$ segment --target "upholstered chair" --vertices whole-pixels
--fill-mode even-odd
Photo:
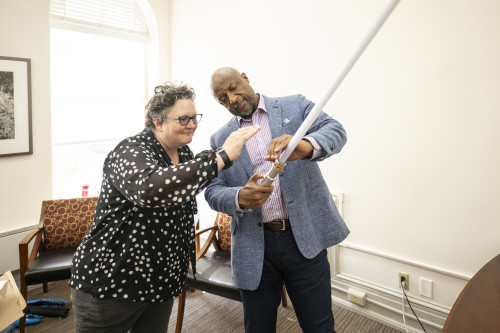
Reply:
[[[76,249],[91,226],[94,217],[97,197],[52,200],[42,201],[41,213],[38,228],[29,233],[19,244],[20,274],[21,295],[28,301],[28,285],[43,284],[43,291],[48,292],[47,282],[69,279],[72,259]],[[20,320],[20,331],[24,333],[25,317]]]

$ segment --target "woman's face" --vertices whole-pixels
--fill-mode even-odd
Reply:
[[[156,131],[162,144],[170,149],[176,149],[188,144],[192,141],[195,132],[198,126],[191,119],[187,125],[181,125],[178,119],[166,118],[161,125],[156,124]],[[189,99],[181,99],[176,101],[167,114],[167,117],[179,117],[186,116],[191,117],[197,114],[193,100]]]

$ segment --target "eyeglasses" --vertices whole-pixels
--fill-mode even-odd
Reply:
[[[203,115],[202,114],[198,114],[190,117],[188,116],[175,117],[171,117],[167,116],[166,118],[172,119],[176,119],[179,121],[180,125],[185,126],[189,124],[190,120],[192,120],[194,124],[196,124],[200,122],[202,118]]]

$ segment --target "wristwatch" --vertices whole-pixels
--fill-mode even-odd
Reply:
[[[228,155],[222,147],[220,147],[216,149],[216,153],[218,153],[222,159],[224,163],[224,165],[223,170],[224,170],[228,169],[233,166],[233,162],[230,159]]]

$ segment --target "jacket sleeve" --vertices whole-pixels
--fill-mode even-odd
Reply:
[[[137,142],[125,142],[117,147],[108,157],[105,163],[104,171],[109,180],[118,191],[130,201],[142,207],[156,207],[180,205],[190,201],[210,183],[217,175],[217,163],[214,151],[206,151],[202,152],[189,161],[177,165],[163,166],[158,164],[152,151],[147,147]]]
[[[340,152],[346,143],[347,139],[346,132],[343,126],[336,120],[324,112],[322,110],[307,132],[305,136],[309,136],[314,138],[322,148],[324,153],[322,156],[315,160],[320,161]],[[308,100],[302,95],[298,95],[298,104],[303,116],[304,121],[310,113],[314,106],[314,103]]]
[[[239,187],[228,187],[225,175],[225,170],[220,170],[216,178],[209,184],[205,190],[205,198],[211,209],[233,216],[237,215],[235,201],[235,197]],[[221,147],[225,139],[216,133],[210,137],[210,144],[213,150],[217,148],[219,143]]]

